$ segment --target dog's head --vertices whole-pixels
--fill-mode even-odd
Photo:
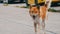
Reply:
[[[30,5],[30,11],[29,9],[30,16],[34,17],[33,18],[37,17],[40,12],[40,7],[35,5]]]

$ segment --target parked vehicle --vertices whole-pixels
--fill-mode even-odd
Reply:
[[[3,0],[0,0],[0,3],[3,3]]]
[[[52,4],[51,2],[52,5],[50,6],[60,6],[60,0],[52,0]]]
[[[25,3],[26,0],[8,0],[8,3]],[[0,0],[0,3],[2,3],[7,0]]]
[[[35,4],[33,3],[43,5],[44,4],[46,0],[27,0],[26,4],[27,2],[27,5],[31,4]],[[52,0],[51,6],[60,6],[60,0]]]

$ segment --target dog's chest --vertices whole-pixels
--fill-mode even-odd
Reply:
[[[39,22],[40,18],[37,16],[34,20],[35,23]]]

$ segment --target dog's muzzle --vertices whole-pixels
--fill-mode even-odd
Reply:
[[[35,17],[37,16],[33,15],[33,19],[37,18]]]

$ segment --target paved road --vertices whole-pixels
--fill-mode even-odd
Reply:
[[[33,22],[30,16],[29,17],[28,9],[22,8],[18,8],[10,6],[4,6],[0,5],[0,34],[34,34]],[[48,15],[48,20],[46,20],[46,33],[49,34],[60,34],[60,13],[53,13],[55,12],[51,13],[53,12],[48,12],[49,14],[48,13],[49,17]]]

